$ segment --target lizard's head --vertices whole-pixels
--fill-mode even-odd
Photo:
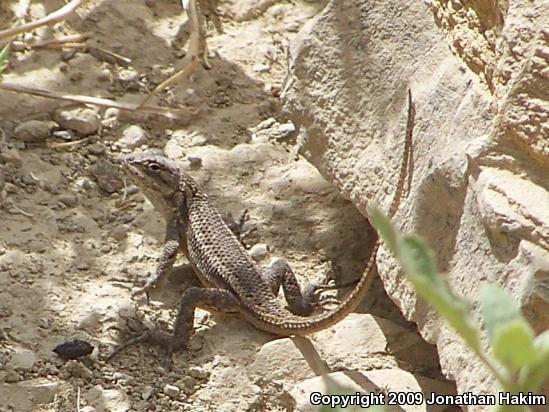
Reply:
[[[181,172],[176,163],[160,155],[146,152],[141,154],[126,156],[122,163],[126,172],[129,177],[142,191],[145,195],[154,205],[164,211],[172,205],[166,204],[178,189],[181,175]]]

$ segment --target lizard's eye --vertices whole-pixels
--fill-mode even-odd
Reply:
[[[153,163],[149,165],[149,169],[151,169],[153,171],[158,171],[160,170],[160,166],[158,164],[154,163]]]

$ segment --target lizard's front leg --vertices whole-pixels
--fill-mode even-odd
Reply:
[[[147,293],[147,301],[149,291],[155,287],[166,274],[170,272],[174,264],[178,254],[181,249],[183,240],[181,238],[181,225],[178,219],[174,219],[168,223],[166,231],[166,236],[163,250],[161,255],[154,275],[149,277],[144,286],[132,292],[132,296],[133,296],[143,293]]]

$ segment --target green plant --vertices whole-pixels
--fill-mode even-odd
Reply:
[[[9,45],[8,43],[0,52],[0,76],[1,78],[1,73],[5,70],[8,64],[9,54]]]
[[[373,208],[370,212],[372,223],[382,237],[388,247],[400,263],[417,293],[431,305],[443,319],[447,321],[496,378],[504,391],[512,395],[534,393],[538,391],[549,376],[549,330],[537,336],[532,328],[522,315],[519,307],[505,291],[495,285],[487,284],[483,285],[480,291],[480,299],[481,311],[490,344],[489,354],[483,350],[481,342],[481,328],[473,319],[470,302],[454,293],[443,276],[437,272],[435,257],[422,238],[412,234],[404,234],[396,230],[387,217],[377,209]],[[530,407],[500,404],[499,399],[495,411],[530,411]]]

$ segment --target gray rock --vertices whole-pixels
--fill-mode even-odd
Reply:
[[[193,156],[188,156],[187,158],[191,166],[191,167],[195,167],[195,168],[203,166],[202,165],[202,159],[201,157]]]
[[[180,393],[180,388],[179,388],[176,386],[170,384],[166,384],[163,388],[163,392],[171,398],[173,399],[177,399]]]
[[[22,381],[15,384],[0,384],[0,399],[2,399],[2,405],[14,402],[20,409],[18,410],[34,410],[36,409],[29,406],[34,405],[43,404],[53,402],[56,395],[59,392],[61,385],[59,381],[52,381],[42,378],[36,378],[34,379]]]
[[[53,136],[56,138],[62,139],[63,140],[70,141],[74,139],[74,134],[72,131],[68,130],[59,130],[53,132]]]
[[[178,383],[182,388],[185,394],[191,394],[194,390],[196,384],[196,380],[191,376],[185,376],[179,380]]]
[[[252,134],[252,143],[263,143],[269,141],[278,140],[282,140],[286,139],[290,137],[296,132],[296,128],[292,122],[288,122],[283,124],[277,124],[269,128],[260,130]]]
[[[124,186],[119,170],[109,161],[101,158],[96,161],[89,169],[91,174],[96,178],[98,186],[103,190],[108,193],[113,193],[121,190]]]
[[[76,195],[70,194],[59,195],[58,200],[60,202],[67,207],[71,208],[76,206],[78,202],[78,197],[77,199]]]
[[[146,386],[142,389],[141,394],[142,399],[146,401],[147,400],[152,396],[154,392],[154,388],[150,386]]]
[[[122,390],[114,389],[105,389],[100,385],[96,385],[87,391],[85,395],[86,399],[99,411],[120,412],[127,412],[130,408],[131,404],[129,398]]]
[[[102,122],[103,127],[110,128],[108,129],[113,129],[118,127],[120,123],[119,119],[120,115],[120,110],[116,108],[107,108],[104,113],[103,119]]]
[[[314,376],[314,372],[312,371],[303,355],[290,338],[284,338],[269,342],[263,345],[255,357],[255,359],[248,369],[252,375],[259,377],[268,381],[271,380],[284,379],[299,380],[309,378]]]
[[[94,110],[83,107],[72,107],[68,108],[61,108],[56,111],[55,115],[55,119],[60,126],[66,129],[69,129],[74,131],[81,136],[85,136],[97,132],[101,126],[100,117]]]
[[[56,122],[52,121],[35,120],[31,120],[20,124],[16,126],[13,132],[13,137],[24,142],[34,143],[38,142],[42,142],[51,136],[54,130],[60,126]]]
[[[115,372],[113,375],[112,379],[116,382],[120,382],[124,383],[132,380],[133,378],[132,376],[122,372]]]
[[[133,149],[142,145],[146,143],[149,138],[148,132],[141,127],[137,125],[131,125],[124,129],[122,133],[122,137],[118,141],[122,147]]]
[[[207,138],[204,136],[201,135],[197,135],[191,138],[190,146],[203,146],[207,144]]]
[[[199,366],[193,366],[188,369],[189,375],[197,379],[206,379],[209,377],[210,373],[205,369]]]
[[[256,244],[251,247],[249,251],[250,256],[255,260],[259,260],[266,256],[269,252],[269,248],[267,244],[262,243],[260,244]]]
[[[30,370],[34,365],[36,361],[36,356],[34,352],[28,349],[18,348],[12,356],[10,363],[10,367],[17,370]]]

